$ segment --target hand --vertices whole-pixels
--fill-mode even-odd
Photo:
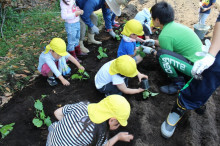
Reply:
[[[122,141],[129,142],[132,140],[133,140],[134,136],[130,134],[127,132],[121,132],[117,134],[118,138],[118,140]]]
[[[192,69],[191,74],[192,74],[194,78],[198,79],[198,75],[201,75],[203,71],[211,66],[214,62],[215,61],[215,57],[208,53],[207,53],[205,57],[202,59],[195,62]]]
[[[116,35],[114,31],[112,30],[110,30],[109,33],[114,39]]]
[[[93,33],[98,34],[99,34],[99,28],[97,26],[93,25],[93,27],[91,27]]]
[[[148,79],[148,76],[140,73],[138,73],[138,78],[140,83],[141,81],[141,79],[144,78]]]
[[[66,79],[62,79],[64,80],[61,80],[62,84],[66,86],[69,86],[70,84]]]
[[[137,93],[140,93],[144,91],[145,91],[145,89],[139,88],[138,89],[139,92]]]
[[[84,12],[83,10],[77,10],[75,13],[76,16],[82,15]]]
[[[152,49],[153,49],[153,48],[141,45],[142,49],[143,47],[143,52],[147,54],[150,54]]]
[[[143,45],[144,46],[149,46],[147,47],[151,46],[154,46],[155,44],[155,40],[151,39],[147,39],[149,40],[144,40]]]
[[[79,66],[81,67],[79,67],[77,68],[84,71],[86,69],[82,66]]]

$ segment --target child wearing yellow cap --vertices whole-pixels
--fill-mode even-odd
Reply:
[[[82,102],[74,104],[65,105],[65,106],[58,109],[54,112],[55,116],[59,121],[54,123],[48,128],[49,132],[46,145],[48,146],[57,145],[62,146],[66,145],[70,146],[70,145],[74,146],[79,145],[96,145],[100,146],[103,145],[110,146],[114,145],[118,141],[124,141],[129,142],[133,139],[133,135],[132,135],[127,132],[121,132],[116,135],[108,140],[109,130],[116,130],[120,125],[125,126],[127,125],[127,121],[130,115],[130,105],[127,100],[123,97],[119,95],[112,95],[105,98],[98,103],[90,103]]]
[[[39,63],[38,67],[39,73],[40,71],[43,76],[48,76],[48,78],[47,80],[50,85],[53,86],[57,85],[57,82],[53,74],[61,81],[63,85],[67,86],[71,84],[62,76],[69,75],[71,70],[68,66],[67,67],[66,61],[69,60],[73,63],[80,69],[84,70],[84,67],[80,65],[80,63],[71,55],[66,51],[66,43],[60,38],[53,38],[50,43],[46,46],[45,51],[42,52],[39,58]]]
[[[117,53],[117,57],[124,55],[128,55],[134,58],[137,64],[141,62],[143,59],[140,55],[136,55],[136,51],[140,48],[138,47],[136,47],[136,41],[143,42],[145,41],[137,36],[141,36],[144,35],[143,27],[141,23],[137,20],[133,19],[131,20],[129,20],[125,25],[122,32],[123,37],[122,37]]]
[[[114,94],[117,94],[122,95],[122,93],[129,94],[134,94],[139,93],[144,91],[144,89],[140,88],[136,89],[132,89],[127,87],[128,85],[128,78],[138,76],[139,81],[141,81],[142,78],[147,78],[149,77],[145,75],[140,73],[137,69],[137,66],[135,60],[131,57],[127,55],[123,55],[114,60],[108,62],[103,65],[99,70],[95,76],[95,85],[98,91],[102,92],[100,93],[105,93],[106,96]]]

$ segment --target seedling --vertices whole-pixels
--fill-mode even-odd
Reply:
[[[71,78],[72,79],[86,80],[90,78],[89,74],[83,70],[79,69],[78,72],[78,73],[72,75]]]
[[[143,58],[147,55],[140,49],[139,48],[136,52],[136,55],[138,55],[138,54]]]
[[[101,47],[98,48],[99,55],[97,57],[100,61],[101,58],[105,58],[109,56],[106,54],[107,48],[104,48],[104,49]]]
[[[46,97],[46,95],[42,95],[41,98],[41,100],[38,99],[37,101],[36,99],[34,106],[36,110],[36,116],[32,121],[32,122],[35,126],[39,128],[40,126],[41,128],[43,124],[48,125],[46,126],[50,126],[52,122],[51,121],[49,115],[48,117],[46,116],[44,111],[43,109],[43,105],[41,101],[42,99]]]
[[[2,137],[2,139],[6,137],[13,129],[13,125],[14,127],[15,123],[10,123],[12,124],[2,125],[0,123],[0,130]]]
[[[145,90],[143,93],[143,99],[146,99],[151,96],[155,96],[159,94],[160,93],[154,93],[148,90]]]
[[[118,39],[118,41],[122,39],[119,37],[121,36],[117,35],[115,37],[117,41]]]

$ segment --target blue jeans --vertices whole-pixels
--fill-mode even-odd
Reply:
[[[210,14],[203,13],[199,13],[199,23],[203,25],[205,25],[205,22],[207,18],[209,15]]]
[[[65,27],[67,34],[68,45],[67,46],[67,51],[74,51],[76,46],[80,45],[79,44],[80,34],[80,22],[75,22],[77,23],[65,23]]]
[[[178,97],[179,101],[183,104],[185,108],[190,110],[194,109],[199,108],[206,103],[206,102],[212,94],[220,85],[220,53],[218,53],[216,57],[216,59],[213,65],[207,69],[202,73],[203,78],[204,79],[200,80],[193,79],[186,84],[180,92],[179,96]]]

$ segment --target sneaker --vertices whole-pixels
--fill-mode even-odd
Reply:
[[[172,79],[172,83],[171,84],[160,87],[160,91],[167,94],[175,94],[177,93],[184,87],[185,83],[184,78],[182,77],[177,77]]]
[[[116,28],[120,27],[120,25],[116,23],[115,24],[111,26],[114,28]]]
[[[58,84],[55,78],[56,77],[51,76],[53,77],[48,77],[47,82],[48,82],[50,86],[54,86]]]

